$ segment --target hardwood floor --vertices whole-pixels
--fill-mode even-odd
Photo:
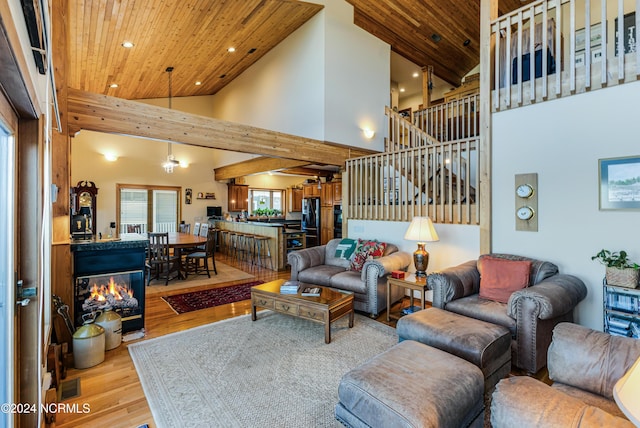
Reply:
[[[92,368],[77,370],[72,368],[68,369],[65,381],[80,377],[81,393],[78,397],[64,401],[65,404],[77,404],[81,410],[84,404],[90,405],[90,413],[57,413],[55,427],[93,427],[108,426],[112,428],[123,427],[138,427],[145,424],[152,428],[156,427],[127,347],[128,342],[113,350],[107,351],[104,362]],[[249,300],[178,315],[161,299],[160,294],[146,295],[145,312],[145,338],[153,338],[221,320],[250,313],[251,307]],[[216,253],[216,260],[253,274],[257,280],[268,281],[290,277],[290,271],[276,272],[238,262]],[[246,279],[213,285],[209,288],[215,288],[223,286],[246,282]],[[205,288],[203,286],[178,290],[168,294],[178,294]],[[378,320],[386,323],[386,312],[379,316]],[[391,324],[395,326],[395,320]]]

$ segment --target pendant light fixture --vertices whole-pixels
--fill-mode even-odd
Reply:
[[[173,173],[174,167],[179,165],[179,161],[175,159],[174,155],[172,153],[172,144],[170,141],[168,144],[168,152],[166,161],[162,165],[166,173]],[[166,71],[168,74],[168,86],[169,90],[168,95],[169,109],[172,109],[172,73],[175,67],[167,67]]]

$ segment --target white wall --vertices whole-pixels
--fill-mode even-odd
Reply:
[[[640,230],[638,226],[639,211],[600,211],[598,207],[598,159],[636,155],[640,156],[638,141],[640,130],[636,103],[640,96],[640,82],[623,85],[499,113],[493,115],[493,175],[492,179],[493,217],[493,251],[513,253],[552,261],[558,265],[561,272],[576,275],[584,281],[588,288],[588,297],[576,308],[576,322],[602,331],[602,281],[605,268],[590,258],[601,249],[626,250],[636,262],[640,261]],[[519,232],[515,230],[514,201],[514,174],[538,172],[538,232]]]
[[[325,28],[325,140],[338,143],[364,147],[380,151],[384,151],[384,134],[385,126],[384,106],[388,105],[390,89],[390,46],[353,24],[353,6],[345,1],[328,0],[324,2]],[[364,139],[362,131],[365,127],[376,131],[375,137],[371,140]]]
[[[321,140],[383,150],[384,106],[388,104],[389,90],[389,46],[354,25],[352,6],[342,1],[329,0],[317,2],[325,4],[325,8],[213,97],[213,117]],[[365,126],[371,126],[377,133],[373,141],[364,140],[361,130]]]
[[[433,224],[439,237],[439,241],[426,243],[426,250],[431,254],[427,272],[431,272],[460,264],[469,260],[476,259],[479,255],[479,226],[440,224]],[[395,222],[360,220],[349,220],[347,237],[354,239],[376,239],[383,242],[393,243],[401,250],[412,254],[418,248],[415,241],[404,240],[404,235],[410,222]],[[413,263],[408,270],[415,271]]]

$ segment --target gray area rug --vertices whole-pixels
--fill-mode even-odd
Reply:
[[[332,326],[331,344],[324,344],[324,327],[320,324],[268,311],[260,311],[255,322],[247,315],[128,345],[156,424],[159,428],[178,427],[340,427],[334,416],[334,407],[338,400],[337,392],[340,379],[344,373],[394,345],[398,340],[395,329],[356,314],[354,328],[348,329],[348,318],[339,319]]]

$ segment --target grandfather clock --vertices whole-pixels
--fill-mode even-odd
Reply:
[[[72,214],[71,229],[71,234],[74,239],[88,239],[93,235],[97,227],[96,224],[97,199],[98,189],[93,181],[79,181],[77,185],[73,189],[73,194],[71,200],[72,205],[71,210]]]

